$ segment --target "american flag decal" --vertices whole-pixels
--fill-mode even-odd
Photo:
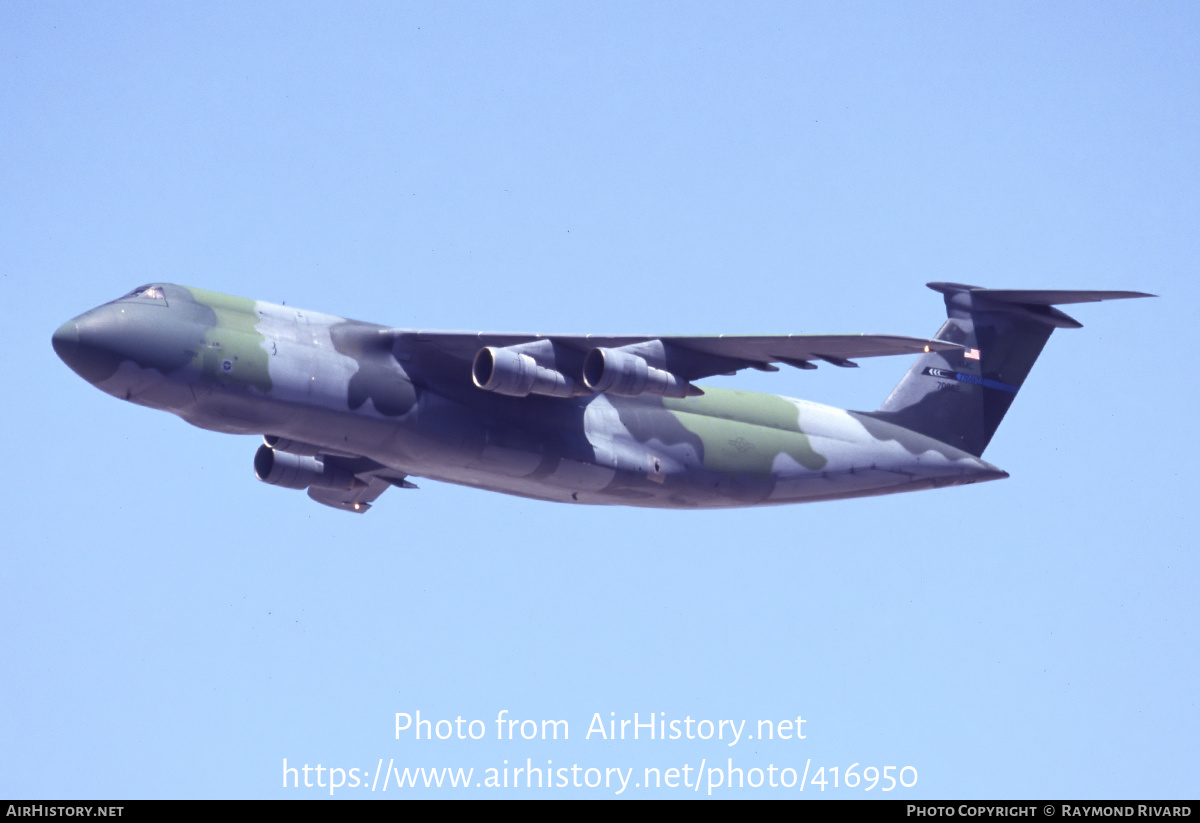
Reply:
[[[980,360],[980,351],[975,348],[971,348],[966,351],[963,356],[967,359]]]

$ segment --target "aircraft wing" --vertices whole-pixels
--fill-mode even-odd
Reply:
[[[957,344],[929,339],[892,335],[859,334],[855,335],[705,336],[625,336],[450,332],[390,329],[383,332],[395,341],[395,350],[418,350],[424,346],[432,347],[445,355],[473,363],[482,349],[506,349],[529,354],[541,365],[570,374],[579,373],[586,357],[596,349],[628,351],[687,381],[753,368],[765,371],[776,371],[775,362],[806,369],[815,368],[818,361],[853,368],[855,358],[921,353],[963,348]]]
[[[417,488],[402,475],[367,458],[353,458],[331,455],[321,455],[325,466],[333,467],[355,477],[359,481],[354,488],[323,487],[314,483],[308,489],[308,496],[318,502],[331,507],[348,511],[363,513],[371,508],[371,504],[391,486],[403,488]]]
[[[934,350],[960,349],[959,345],[940,341],[902,336],[861,334],[850,335],[725,336],[675,337],[660,338],[697,354],[702,369],[705,355],[714,358],[730,358],[742,361],[749,367],[761,369],[774,363],[780,362],[801,368],[810,368],[817,360],[845,367],[854,367],[853,358],[922,353]],[[719,373],[715,370],[705,374],[697,374],[697,378]]]
[[[374,500],[378,498],[391,484],[376,477],[368,481],[366,487],[346,490],[323,488],[314,485],[308,488],[308,496],[317,502],[339,509],[356,512],[364,512],[369,509]]]

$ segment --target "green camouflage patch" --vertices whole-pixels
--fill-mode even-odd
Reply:
[[[197,357],[202,375],[223,382],[251,386],[264,393],[270,392],[272,384],[268,368],[268,355],[264,347],[265,337],[255,328],[259,320],[256,310],[257,301],[198,289],[189,288],[196,302],[211,309],[215,316],[215,325],[206,332],[204,344]]]
[[[775,459],[780,454],[786,454],[806,468],[820,471],[828,461],[813,449],[809,438],[799,427],[799,408],[782,397],[705,386],[703,396],[679,399],[663,398],[663,404],[684,427],[699,437],[703,445],[703,464],[712,471],[764,474],[771,473]]]

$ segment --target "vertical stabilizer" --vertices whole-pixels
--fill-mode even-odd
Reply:
[[[952,283],[929,283],[928,287],[944,295],[948,319],[934,338],[964,345],[963,351],[934,352],[921,356],[873,416],[945,442],[976,456],[982,455],[1054,328],[1080,328],[1080,324],[1053,305],[1152,296],[1141,292],[1115,291],[1066,291],[989,289]]]

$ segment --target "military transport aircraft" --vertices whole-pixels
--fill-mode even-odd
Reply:
[[[591,336],[444,332],[392,328],[160,282],[140,288],[64,323],[51,338],[56,352],[82,378],[116,397],[176,414],[191,424],[220,432],[265,435],[252,463],[259,480],[306,492],[319,503],[361,513],[388,487],[416,488],[407,478],[416,476],[549,501],[673,508],[735,507],[837,499],[943,487],[1008,477],[980,457],[1053,329],[1081,326],[1053,305],[1149,296],[1138,292],[1001,290],[946,283],[928,284],[943,295],[949,317],[933,340],[881,335],[761,336]],[[778,372],[777,363],[808,370],[820,362],[847,368],[854,358],[918,353],[917,360],[877,411],[857,413],[784,397],[695,385],[695,380],[748,368]]]

